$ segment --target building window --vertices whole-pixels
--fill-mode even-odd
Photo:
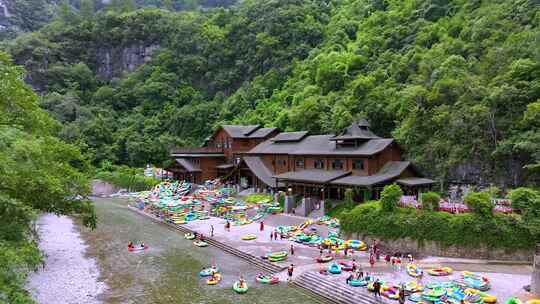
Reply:
[[[296,167],[301,168],[305,167],[304,166],[304,160],[302,159],[297,159],[296,162]]]
[[[314,160],[314,168],[319,169],[324,169],[325,165],[324,167],[324,160]]]
[[[343,160],[333,160],[332,163],[332,169],[339,170],[343,169]]]
[[[286,160],[280,159],[277,160],[277,165],[280,166],[286,166]]]
[[[353,166],[353,170],[364,170],[364,161],[362,160],[354,160],[352,166]]]
[[[216,148],[221,148],[222,146],[222,145],[221,141],[217,141],[216,144]]]
[[[198,165],[199,163],[200,165],[200,159],[192,159],[192,161],[193,163]]]

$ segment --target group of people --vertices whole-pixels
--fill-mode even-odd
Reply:
[[[130,241],[127,246],[129,250],[130,249],[135,249],[136,247],[133,242]],[[145,245],[142,241],[138,246],[138,247],[143,248],[145,248]]]
[[[279,236],[282,241],[284,237],[282,233],[279,233],[275,228],[274,230],[270,232],[270,239],[271,241],[273,240],[277,240],[278,238],[278,234]]]

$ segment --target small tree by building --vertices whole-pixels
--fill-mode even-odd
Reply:
[[[513,209],[525,216],[534,216],[540,214],[540,192],[533,189],[524,187],[520,187],[512,190],[508,193],[507,198],[511,200],[511,204]]]
[[[475,213],[485,217],[492,216],[492,212],[494,207],[491,201],[490,193],[484,192],[470,192],[465,196],[464,201],[472,210]]]
[[[344,195],[344,203],[348,208],[352,208],[354,206],[353,195],[353,190],[349,188],[345,190]]]
[[[438,210],[439,206],[439,203],[441,199],[440,195],[434,192],[425,192],[427,193],[422,193],[421,198],[422,208],[427,211],[433,211]]]
[[[381,193],[381,198],[380,200],[383,211],[389,212],[394,211],[399,201],[403,195],[403,193],[400,187],[396,184],[391,184],[393,185],[388,185],[384,187],[383,191]]]

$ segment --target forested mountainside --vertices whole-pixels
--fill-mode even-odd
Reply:
[[[540,17],[538,0],[325,0],[244,0],[233,7],[185,12],[146,8],[128,12],[101,10],[94,15],[68,11],[39,31],[23,35],[5,45],[16,61],[28,69],[27,81],[42,94],[42,106],[63,123],[62,138],[78,145],[96,165],[105,160],[132,165],[164,162],[171,146],[183,144],[198,145],[220,122],[256,123],[288,130],[308,130],[314,133],[335,132],[361,115],[369,119],[375,132],[381,136],[394,136],[410,158],[428,175],[443,181],[453,180],[510,185],[538,182],[540,162]]]
[[[144,7],[159,7],[171,10],[190,10],[203,9],[215,7],[226,7],[234,4],[237,0],[0,0],[0,40],[16,36],[18,33],[38,30],[42,26],[49,22],[53,17],[57,15],[62,5],[68,5],[73,9],[81,11],[83,14],[89,11],[107,9],[125,12]]]

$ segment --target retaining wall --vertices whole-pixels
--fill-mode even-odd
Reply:
[[[376,238],[357,233],[346,233],[342,236],[346,239],[358,239],[366,242],[369,244],[373,243],[375,239],[379,240],[383,248],[393,252],[412,253],[418,256],[436,256],[458,258],[480,259],[508,261],[532,262],[534,255],[534,249],[528,250],[517,250],[489,249],[488,247],[478,244],[473,244],[469,247],[459,246],[445,246],[433,241],[418,241],[408,238],[395,239],[391,240]]]

